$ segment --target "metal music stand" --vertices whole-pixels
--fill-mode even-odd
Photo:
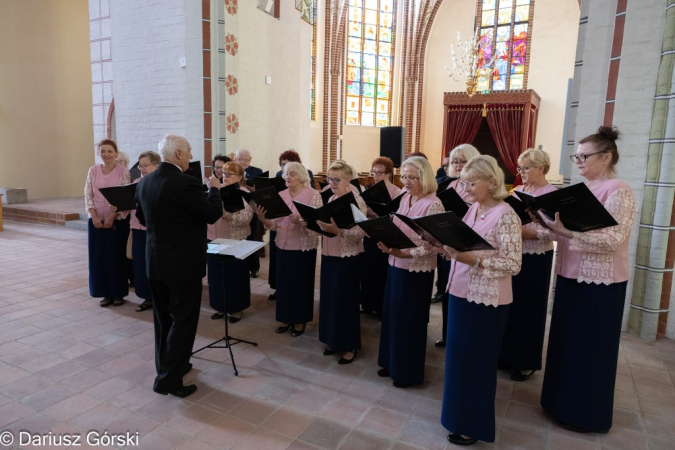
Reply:
[[[211,255],[223,260],[222,270],[224,310],[225,314],[224,321],[225,334],[224,337],[209,344],[199,349],[192,352],[191,356],[207,348],[228,348],[230,357],[234,370],[234,375],[238,377],[238,370],[237,370],[231,346],[240,343],[246,343],[254,346],[258,346],[258,343],[249,341],[243,339],[235,338],[229,335],[229,318],[227,315],[227,296],[225,293],[226,289],[225,282],[225,265],[224,260],[230,258],[234,258],[233,256],[216,254]],[[216,345],[221,342],[225,342],[225,345]]]

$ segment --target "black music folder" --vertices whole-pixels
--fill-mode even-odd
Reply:
[[[354,186],[360,194],[363,192],[363,187],[360,185],[358,177],[354,179],[350,180],[350,184]]]
[[[321,197],[324,205],[328,203],[329,200],[334,194],[331,188],[320,192]]]
[[[266,171],[264,172],[258,176],[251,179],[247,179],[245,182],[247,186],[251,187],[255,187],[255,179],[258,178],[269,178],[269,171]]]
[[[384,181],[379,181],[366,189],[361,195],[363,199],[366,203],[371,202],[385,204],[391,201],[391,198],[387,189]]]
[[[141,177],[141,173],[139,167],[139,162],[137,162],[129,169],[131,178],[132,182],[133,181]]]
[[[455,190],[454,188],[450,188],[436,194],[439,199],[442,203],[446,212],[451,211],[461,218],[463,218],[469,208],[467,204]]]
[[[135,197],[137,183],[131,183],[126,185],[103,188],[99,189],[101,193],[106,199],[110,205],[116,206],[118,212],[132,210],[136,208]]]
[[[288,188],[287,187],[285,181],[282,177],[275,177],[271,178],[263,176],[253,177],[253,184],[256,190],[266,189],[270,187],[274,187],[277,192],[280,192]]]
[[[200,183],[203,183],[203,181],[201,165],[200,161],[194,161],[189,163],[189,167],[188,168],[183,174],[188,175],[194,177],[200,181]]]
[[[532,222],[532,220],[527,210],[528,209],[525,203],[514,196],[510,195],[503,200],[516,212],[519,217],[523,226]]]
[[[378,218],[357,222],[357,224],[369,237],[378,242],[381,242],[389,248],[403,249],[417,247],[400,228],[393,223],[389,216],[383,216]]]
[[[379,216],[386,216],[396,212],[400,206],[401,200],[405,193],[403,193],[398,196],[392,200],[386,203],[378,203],[366,201],[367,206],[369,206],[373,212]]]
[[[255,191],[250,193],[251,197],[256,204],[262,207],[266,210],[265,217],[268,219],[274,219],[288,216],[292,214],[292,212],[274,187],[269,187],[264,189]]]
[[[245,208],[245,202],[249,202],[251,199],[251,194],[240,189],[238,182],[221,188],[220,191],[222,201],[226,212],[235,213]]]
[[[448,177],[443,181],[439,183],[437,189],[436,193],[438,194],[448,189],[449,184],[458,179],[457,177]]]
[[[320,208],[318,208],[295,201],[293,202],[301,216],[307,224],[307,228],[325,236],[332,237],[336,235],[322,231],[316,222],[318,220],[326,223],[330,223],[332,218],[339,228],[347,229],[356,225],[355,219],[351,210],[350,204],[358,205],[353,193],[351,192],[342,196],[331,202],[326,204]]]
[[[553,221],[556,213],[560,213],[560,218],[564,226],[571,231],[584,232],[619,225],[616,221],[583,182],[536,197],[519,191],[514,192],[523,201],[531,212],[536,213],[541,212]],[[539,222],[544,225],[543,221]]]
[[[395,215],[421,237],[433,245],[439,247],[446,245],[460,252],[483,250],[493,250],[494,248],[470,227],[462,221],[462,219],[453,212],[447,212],[423,217],[411,218],[398,214]]]

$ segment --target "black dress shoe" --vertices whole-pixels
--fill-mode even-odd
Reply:
[[[453,444],[463,446],[468,446],[473,444],[477,442],[477,440],[472,438],[466,438],[459,434],[449,434],[447,437],[448,441]]]
[[[354,350],[350,352],[353,354],[353,355],[351,359],[346,359],[343,355],[338,362],[338,364],[343,365],[352,363],[356,358],[358,354],[358,350]],[[345,354],[348,353],[347,351]]]
[[[393,381],[393,386],[397,388],[406,388],[414,385],[412,384],[414,383],[402,383],[395,381]]]
[[[242,311],[239,317],[237,317],[229,315],[229,323],[236,323],[240,321],[242,319],[243,315],[243,311]]]
[[[431,302],[432,304],[435,303],[441,302],[443,298],[443,294],[442,292],[438,292],[432,297]]]
[[[289,324],[287,325],[283,325],[278,327],[275,331],[278,334],[286,333],[290,328],[292,326]]]
[[[579,433],[591,433],[596,432],[602,434],[606,434],[610,430],[604,430],[600,431],[592,430],[582,427],[570,424],[560,421],[558,421],[559,425],[563,428],[567,430]]]
[[[383,377],[390,377],[390,371],[384,367],[377,372],[378,376]]]
[[[326,348],[323,353],[324,356],[330,356],[336,353],[336,352],[331,350],[328,348]]]
[[[251,271],[250,276],[252,278],[258,278],[259,276],[259,271],[257,270],[253,271]]]
[[[535,372],[535,370],[532,370],[527,373],[523,373],[523,372],[519,370],[515,370],[512,374],[510,378],[515,381],[522,382],[527,381]]]
[[[303,334],[304,334],[306,328],[306,324],[302,324],[302,328],[300,329],[296,328],[296,326],[294,325],[290,334],[291,334],[292,337],[297,337],[302,335]]]
[[[442,348],[446,347],[446,343],[444,339],[442,338],[441,338],[437,340],[434,345],[437,347],[442,347]]]
[[[275,290],[275,292],[271,294],[268,296],[268,300],[275,300],[277,299],[276,292]]]
[[[159,394],[163,395],[167,395],[169,394],[181,398],[185,398],[197,391],[197,385],[188,385],[174,390],[168,391],[154,391]]]
[[[113,302],[113,298],[109,297],[105,297],[100,301],[99,305],[102,307],[106,307],[110,306]]]

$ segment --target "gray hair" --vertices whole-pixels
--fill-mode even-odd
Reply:
[[[116,158],[117,163],[123,165],[123,166],[128,168],[130,165],[130,161],[129,157],[126,153],[122,151],[118,151],[118,155]]]
[[[458,176],[461,175],[455,172],[451,162],[454,158],[462,157],[468,162],[473,158],[480,155],[479,151],[471,144],[464,143],[457,146],[448,154],[450,167],[449,166],[450,172],[449,170],[450,176]]]
[[[159,142],[158,146],[158,150],[161,155],[164,159],[171,158],[175,156],[176,150],[182,150],[187,151],[189,148],[189,143],[185,137],[179,135],[173,134],[168,134]]]
[[[302,183],[306,186],[310,186],[310,180],[309,175],[307,170],[301,163],[297,162],[288,162],[284,167],[282,174],[284,178],[287,173],[292,171],[296,173]]]

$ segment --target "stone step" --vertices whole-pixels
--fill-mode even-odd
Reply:
[[[65,222],[65,227],[67,228],[76,229],[80,230],[87,231],[88,225],[88,220],[84,214],[85,218],[86,219],[69,220]]]

